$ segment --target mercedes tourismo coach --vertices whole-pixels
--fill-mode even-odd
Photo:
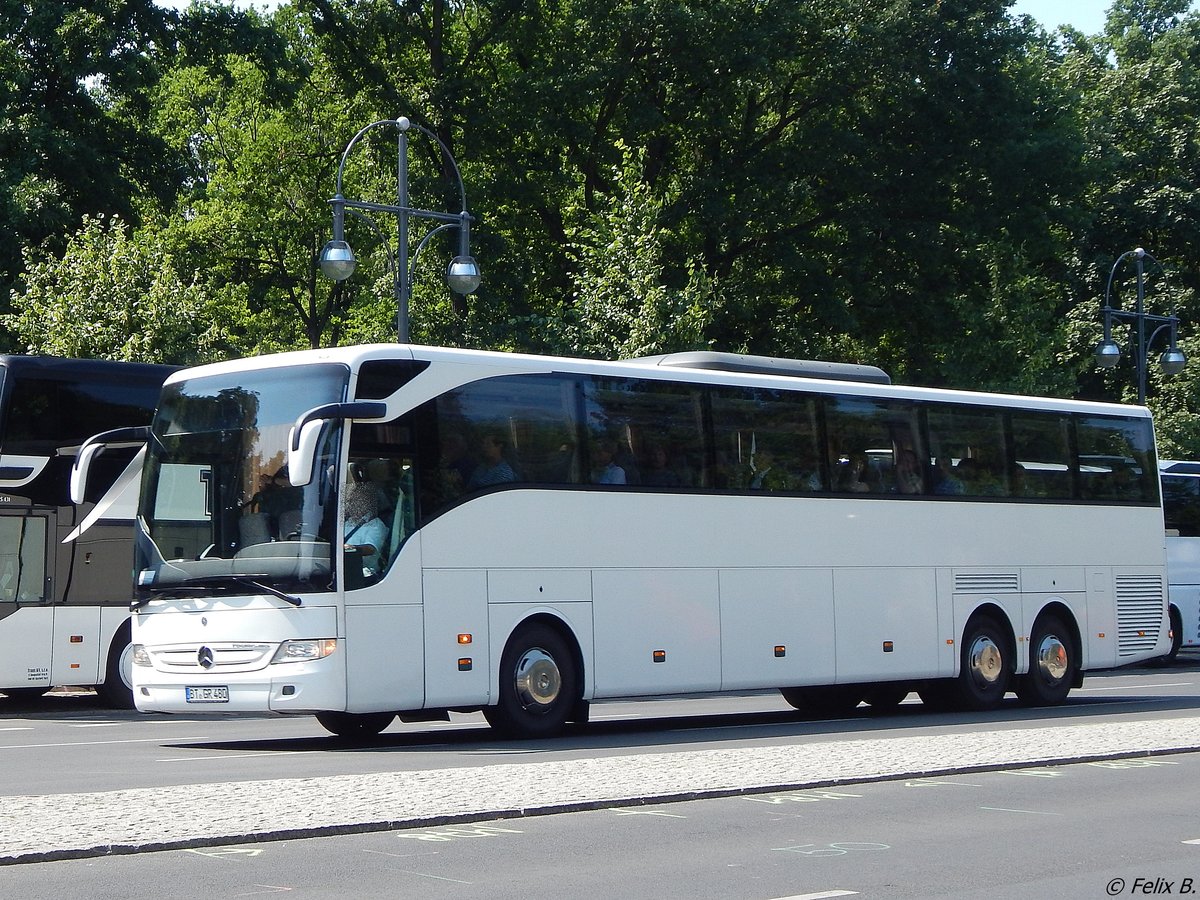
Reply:
[[[139,709],[174,712],[308,713],[337,734],[374,734],[393,721],[478,709],[505,734],[546,736],[587,717],[589,701],[603,698],[774,688],[797,708],[824,713],[895,704],[915,689],[926,703],[991,708],[1011,690],[1030,704],[1061,703],[1087,670],[1137,662],[1168,652],[1163,519],[1151,416],[1140,407],[894,386],[879,369],[704,353],[610,362],[398,345],[377,345],[282,354],[189,369],[168,379],[148,439],[138,518],[133,680]],[[100,435],[81,457],[81,485],[95,450],[131,434]]]

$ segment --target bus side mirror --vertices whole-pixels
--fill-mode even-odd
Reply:
[[[112,430],[95,435],[87,439],[80,448],[72,467],[70,478],[70,496],[73,503],[78,505],[84,502],[90,469],[93,459],[111,446],[120,445],[127,447],[139,446],[147,443],[151,435],[151,426],[138,426]]]
[[[288,471],[290,483],[294,486],[299,487],[309,484],[312,480],[320,434],[326,421],[340,419],[353,419],[387,421],[387,404],[380,401],[355,401],[351,402],[328,404],[311,409],[300,416],[290,431],[288,449]]]

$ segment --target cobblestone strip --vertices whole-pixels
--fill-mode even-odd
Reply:
[[[936,774],[1200,750],[1200,717],[880,739],[858,739],[794,745],[665,753],[422,771],[208,784],[58,795],[5,797],[0,806],[0,864],[378,830],[566,810],[607,807]]]

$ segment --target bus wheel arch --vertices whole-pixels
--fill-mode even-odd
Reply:
[[[107,706],[118,709],[132,709],[135,705],[132,680],[133,652],[130,621],[126,620],[117,628],[105,659],[104,679],[97,687],[97,693]]]
[[[1028,672],[1017,680],[1016,691],[1022,702],[1032,706],[1055,705],[1064,702],[1072,687],[1078,684],[1080,673],[1080,639],[1074,620],[1064,608],[1052,606],[1040,612],[1030,633]]]
[[[573,634],[562,621],[546,614],[523,620],[512,632],[502,652],[498,672],[498,695],[495,704],[484,709],[485,718],[494,729],[507,737],[544,738],[558,735],[569,721],[587,720],[587,708],[582,698],[583,670],[581,650]]]

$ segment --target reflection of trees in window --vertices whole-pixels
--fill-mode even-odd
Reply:
[[[815,398],[793,392],[757,389],[733,389],[718,388],[712,390],[712,410],[718,486],[739,489],[762,490],[819,490],[829,483],[830,472],[820,452],[818,406]]]
[[[1003,410],[997,408],[952,407],[930,409],[927,416],[930,450],[936,465],[934,493],[974,496],[1007,496],[1012,492],[1011,463],[1005,449]]]
[[[1127,420],[1110,417],[1083,416],[1077,420],[1077,435],[1081,492],[1084,498],[1109,500],[1116,499],[1152,501],[1157,498],[1157,467],[1153,465],[1153,450],[1151,429],[1148,420]]]
[[[597,378],[584,380],[584,420],[586,424],[589,450],[601,441],[610,440],[615,443],[614,464],[621,468],[626,484],[666,487],[703,484],[705,456],[701,427],[703,402],[702,387],[672,382],[640,379]]]
[[[866,456],[869,469],[866,479],[872,490],[888,492],[924,492],[928,486],[928,457],[923,448],[916,406],[910,402],[839,396],[826,398],[826,424],[829,436],[830,456],[846,466],[860,455]],[[916,456],[919,484],[906,476],[904,489],[897,480],[896,459],[902,454]]]
[[[1072,483],[1075,464],[1071,447],[1071,418],[1064,414],[1015,411],[1010,415],[1014,461],[1021,467],[1023,491],[1028,496],[1049,499],[1070,499],[1073,495]]]

